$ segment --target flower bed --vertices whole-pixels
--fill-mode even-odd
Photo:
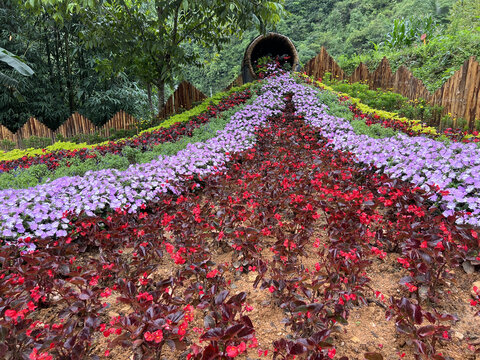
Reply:
[[[188,122],[178,122],[170,123],[169,127],[162,127],[144,132],[140,135],[129,139],[120,140],[116,142],[110,142],[104,145],[100,145],[90,148],[84,148],[72,150],[61,150],[37,156],[25,156],[19,159],[0,162],[0,172],[7,172],[14,169],[21,168],[28,168],[33,165],[40,164],[45,164],[50,171],[56,169],[60,164],[63,159],[78,158],[82,160],[104,155],[110,153],[119,155],[124,147],[138,148],[145,152],[154,146],[166,142],[173,142],[183,136],[191,135],[193,130],[197,128],[222,112],[245,102],[252,95],[248,89],[244,91],[235,93],[229,97],[224,99],[216,106],[208,107],[207,111],[191,118]]]
[[[392,128],[398,131],[400,131],[410,136],[426,136],[433,139],[467,143],[473,142],[474,143],[479,143],[480,139],[477,132],[470,134],[468,132],[457,129],[445,129],[441,134],[436,131],[432,131],[433,128],[417,123],[413,123],[394,118],[386,118],[380,116],[374,112],[369,111],[365,113],[356,105],[352,105],[348,108],[353,112],[355,118],[363,118],[367,125],[379,124],[386,128]]]
[[[382,110],[374,109],[362,103],[359,99],[351,97],[347,94],[338,92],[329,86],[324,84],[319,81],[315,81],[310,77],[305,74],[300,74],[301,78],[306,82],[315,86],[323,90],[329,91],[337,95],[343,101],[348,100],[354,103],[350,108],[356,118],[366,119],[366,122],[372,124],[380,124],[385,127],[401,131],[411,136],[418,136],[422,135],[435,139],[448,140],[456,142],[458,141],[466,143],[474,142],[476,143],[480,142],[480,136],[477,131],[472,133],[458,129],[445,129],[442,133],[438,133],[437,129],[433,127],[424,124],[418,120],[411,120],[404,117],[399,117],[394,113]]]
[[[64,236],[68,227],[68,219],[63,215],[67,212],[79,213],[84,210],[88,215],[93,215],[95,211],[103,211],[122,207],[130,203],[130,211],[135,212],[144,201],[154,200],[159,193],[178,190],[173,184],[186,177],[194,174],[201,176],[221,168],[231,151],[241,151],[252,144],[251,137],[256,126],[260,125],[280,108],[282,101],[278,93],[279,89],[268,83],[263,88],[264,93],[256,99],[254,103],[233,116],[230,123],[215,137],[203,143],[189,144],[186,149],[173,156],[160,157],[150,163],[133,165],[124,171],[110,169],[87,173],[82,177],[70,177],[60,178],[48,183],[25,189],[14,190],[10,189],[0,191],[0,212],[4,217],[0,229],[2,236],[6,238]]]
[[[108,169],[115,169],[121,171],[125,171],[130,165],[147,163],[157,159],[162,155],[173,155],[186,148],[189,143],[203,142],[215,136],[219,130],[223,130],[234,113],[242,109],[245,105],[250,104],[254,101],[255,96],[250,98],[241,104],[217,114],[217,116],[210,118],[208,122],[197,127],[190,133],[184,136],[178,137],[175,142],[166,142],[153,146],[153,148],[143,151],[139,148],[133,148],[129,146],[124,147],[119,154],[108,153],[102,156],[100,155],[83,159],[79,157],[67,158],[63,159],[55,169],[51,170],[44,164],[34,165],[26,169],[18,169],[5,173],[0,173],[0,190],[7,189],[24,189],[49,182],[59,178],[77,176],[83,176],[89,171],[96,171]]]
[[[480,225],[480,150],[474,142],[466,144],[455,142],[449,144],[422,136],[408,136],[400,133],[397,137],[376,139],[363,135],[359,135],[355,133],[349,121],[328,115],[326,107],[318,102],[316,89],[304,87],[302,91],[295,93],[294,98],[295,105],[300,112],[304,113],[307,122],[322,129],[322,135],[329,138],[335,148],[353,152],[359,162],[368,164],[372,163],[381,170],[393,177],[408,181],[423,188],[438,187],[441,191],[432,196],[431,200],[439,202],[446,217],[455,211],[463,210],[467,212],[463,219],[458,219],[473,225]]]
[[[394,344],[386,343],[375,350],[361,350],[353,340],[342,343],[340,339],[352,312],[368,302],[381,309],[382,317],[395,318],[394,328],[408,341],[400,356],[444,359],[449,356],[469,357],[468,338],[462,347],[451,346],[456,328],[456,316],[428,308],[434,301],[448,304],[453,295],[437,291],[448,284],[450,273],[471,250],[478,251],[477,233],[468,227],[455,224],[455,214],[447,220],[429,206],[430,193],[376,172],[374,167],[359,164],[349,153],[332,149],[328,139],[318,135],[322,130],[307,124],[294,113],[294,103],[302,113],[315,103],[313,97],[297,98],[310,92],[283,76],[268,82],[254,105],[232,118],[231,130],[245,139],[254,135],[257,141],[238,141],[221,170],[188,177],[182,187],[171,187],[182,194],[161,193],[132,212],[121,209],[99,216],[84,214],[69,217],[71,229],[66,237],[33,239],[37,250],[25,253],[15,246],[1,246],[0,282],[0,354],[8,358],[81,359],[97,356],[122,360],[158,357],[198,359],[214,358],[227,359],[245,355],[289,360],[295,357],[310,359],[356,358],[361,351],[367,360],[395,356]],[[371,268],[396,250],[402,267],[393,270],[410,276],[389,301],[385,299],[369,276]],[[423,286],[430,301],[421,304],[420,290]],[[455,312],[468,317],[461,302]],[[287,92],[285,112],[279,112]]]

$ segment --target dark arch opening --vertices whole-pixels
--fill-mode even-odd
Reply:
[[[289,62],[292,67],[294,63],[294,54],[292,50],[291,45],[284,39],[279,37],[275,37],[271,36],[273,37],[264,38],[259,41],[255,46],[252,51],[250,60],[252,65],[260,58],[265,56],[269,56],[274,58],[278,55],[281,56],[286,54],[290,56]]]
[[[277,33],[267,33],[269,34],[257,36],[249,45],[246,50],[242,64],[242,74],[243,82],[246,83],[257,79],[257,74],[255,74],[254,68],[259,58],[266,56],[274,58],[277,56],[288,55],[289,57],[287,61],[290,65],[292,70],[297,71],[299,70],[299,60],[297,51],[294,45],[288,37]]]

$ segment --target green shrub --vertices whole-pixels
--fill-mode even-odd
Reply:
[[[369,126],[362,120],[352,120],[351,124],[355,133],[359,134],[363,134],[373,138],[383,138],[396,136],[397,132],[391,128],[386,128],[378,124],[374,124]]]
[[[45,137],[38,137],[34,135],[27,139],[23,139],[23,146],[26,148],[30,148],[41,149],[46,147],[50,145],[52,145],[53,141],[51,138]]]
[[[4,139],[0,141],[0,147],[1,149],[6,151],[10,151],[14,149],[16,145],[15,142],[12,141],[8,139]]]
[[[97,170],[105,169],[109,169],[126,170],[131,163],[127,157],[116,154],[107,153],[106,155],[102,156],[99,157],[99,161],[96,167]]]
[[[361,99],[360,100],[365,104],[373,108],[393,112],[395,112],[409,102],[408,98],[396,93],[388,91],[384,91],[380,89],[376,90],[370,90],[368,85],[356,82],[357,83],[350,84],[346,82],[327,81],[323,80],[324,83],[332,87],[336,91],[348,94],[352,97]]]
[[[431,126],[439,127],[441,120],[441,114],[443,110],[443,107],[436,105],[433,106],[428,104],[424,99],[419,99],[415,100],[412,100],[405,104],[400,108],[396,112],[401,116],[411,119],[419,120]]]
[[[139,156],[141,154],[141,150],[138,148],[133,148],[129,146],[127,146],[123,148],[121,152],[124,157],[126,157],[129,163],[130,164],[134,164],[138,162]]]
[[[343,118],[348,120],[352,118],[352,114],[348,107],[351,103],[349,102],[340,103],[338,97],[333,93],[329,91],[320,91],[317,96],[320,102],[328,106],[327,113],[333,116]]]

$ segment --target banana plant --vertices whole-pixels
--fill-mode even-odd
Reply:
[[[0,61],[4,62],[15,70],[15,71],[24,76],[30,76],[34,74],[34,71],[17,56],[6,50],[0,47]],[[14,96],[20,101],[24,101],[23,96],[19,92],[17,88],[18,84],[18,80],[15,79],[0,71],[0,86],[4,86],[11,90]]]

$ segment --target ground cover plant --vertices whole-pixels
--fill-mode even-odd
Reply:
[[[433,187],[424,189],[382,173],[375,165],[360,162],[352,153],[336,148],[330,130],[343,120],[328,114],[328,108],[318,102],[318,92],[283,75],[267,80],[253,104],[238,112],[217,139],[185,149],[200,156],[189,158],[188,171],[169,177],[168,191],[161,191],[152,199],[131,196],[124,205],[106,207],[101,211],[64,211],[60,221],[66,225],[64,234],[24,237],[21,246],[4,243],[0,248],[0,355],[8,359],[74,359],[95,358],[142,359],[222,359],[237,358],[311,359],[386,358],[446,359],[471,357],[475,350],[477,291],[471,300],[453,280],[470,281],[474,278],[461,275],[460,263],[479,254],[478,228],[455,221],[463,215],[453,211],[447,218],[432,203],[432,196],[442,193]],[[382,335],[380,345],[374,339],[363,346],[344,335],[355,332],[356,315],[364,309],[381,312],[375,320]],[[145,177],[124,185],[131,191]],[[161,188],[160,178],[147,179],[148,183]],[[62,199],[56,192],[51,201]],[[212,158],[216,165],[205,167]],[[381,270],[388,266],[394,274]],[[461,330],[463,339],[454,336]]]

